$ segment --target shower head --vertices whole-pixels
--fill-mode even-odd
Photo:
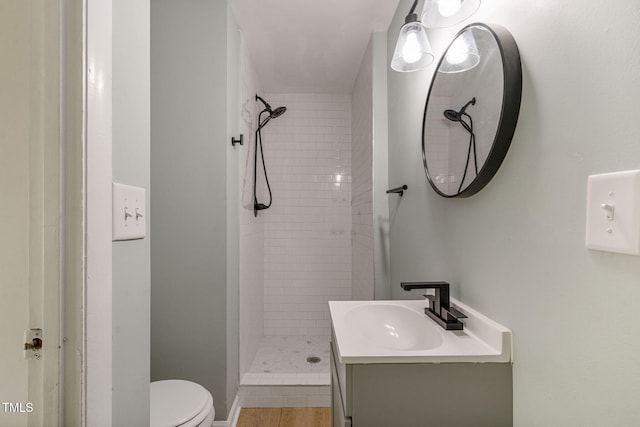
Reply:
[[[266,109],[262,111],[267,111],[269,114],[268,120],[269,119],[277,118],[286,112],[286,107],[282,106],[283,107],[279,107],[274,110],[271,107],[265,100],[256,94],[256,100],[258,100],[262,102]]]
[[[286,112],[287,108],[283,106],[281,106],[270,112],[270,118],[274,119],[280,116]]]
[[[456,111],[449,109],[448,109],[443,112],[445,118],[446,118],[451,121],[456,122],[461,120],[460,114]]]

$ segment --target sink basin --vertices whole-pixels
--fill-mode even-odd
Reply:
[[[423,300],[353,301],[330,301],[329,305],[331,316],[332,338],[340,363],[368,364],[375,363],[501,363],[511,362],[511,331],[452,297],[450,305],[466,315],[463,331],[446,331],[423,313],[428,302]]]
[[[437,325],[429,320],[422,314],[402,306],[387,304],[361,305],[353,308],[345,314],[345,322],[362,333],[357,337],[367,340],[373,345],[388,349],[407,350],[425,350],[432,349],[442,344],[442,338]]]

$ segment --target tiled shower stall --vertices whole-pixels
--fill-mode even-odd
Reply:
[[[263,134],[265,158],[274,199],[272,207],[262,213],[264,217],[265,320],[264,335],[279,335],[330,336],[330,322],[327,301],[351,299],[351,152],[350,95],[274,94],[266,96],[274,106],[287,106],[287,112],[281,117],[270,122]]]
[[[287,113],[272,121],[263,129],[262,137],[265,163],[274,201],[270,209],[259,212],[259,219],[254,217],[252,210],[246,221],[261,221],[264,236],[262,244],[263,258],[263,335],[254,359],[241,378],[243,406],[329,406],[329,386],[328,344],[330,333],[330,320],[327,301],[351,299],[351,158],[350,95],[318,94],[265,94],[264,98],[274,107],[287,106]],[[258,197],[261,202],[268,203],[268,197],[259,154],[258,159]],[[247,153],[250,157],[249,168],[253,168],[254,141]]]
[[[283,407],[330,406],[329,342],[331,329],[328,301],[353,299],[353,254],[363,261],[354,274],[371,282],[373,258],[365,255],[371,248],[371,209],[365,207],[371,204],[371,150],[361,146],[371,144],[371,95],[361,95],[370,85],[370,67],[365,67],[362,89],[354,88],[354,94],[263,93],[247,52],[243,48],[241,89],[242,97],[241,128],[247,142],[240,150],[241,198],[240,239],[240,398],[242,407]],[[274,108],[287,106],[286,114],[272,120],[262,130],[264,160],[273,197],[272,207],[253,216],[253,168],[258,113],[264,106],[254,98],[258,93]],[[267,204],[269,200],[260,155],[258,151],[257,193],[259,202]],[[357,153],[358,180],[357,193],[353,192],[352,153]],[[355,200],[358,207],[355,218],[351,210]],[[371,63],[369,50],[362,63]],[[353,131],[358,147],[353,147]],[[358,119],[352,123],[352,114]]]

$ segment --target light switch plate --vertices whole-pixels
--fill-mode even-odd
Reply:
[[[640,170],[627,171],[588,176],[587,200],[586,247],[590,249],[636,255],[640,255]]]
[[[146,192],[144,188],[131,186],[113,182],[113,241],[140,239],[146,237]]]

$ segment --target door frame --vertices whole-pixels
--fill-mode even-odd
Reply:
[[[112,426],[112,269],[111,249],[112,115],[112,0],[58,0],[60,9],[59,29],[60,33],[60,196],[60,290],[62,335],[61,342],[62,353],[60,373],[61,393],[59,416],[59,426]]]
[[[85,118],[85,180],[84,193],[86,197],[85,222],[85,314],[84,318],[85,354],[85,425],[110,427],[112,422],[112,0],[84,0],[85,10],[84,32],[86,49],[83,69],[85,86],[84,97],[86,101]]]
[[[85,408],[86,391],[85,386],[85,304],[85,200],[85,113],[86,109],[85,94],[85,18],[86,4],[84,0],[59,0],[59,31],[60,37],[59,54],[60,80],[59,178],[60,230],[60,319],[62,335],[59,343],[62,352],[60,360],[60,373],[59,426],[85,426],[86,413]]]

